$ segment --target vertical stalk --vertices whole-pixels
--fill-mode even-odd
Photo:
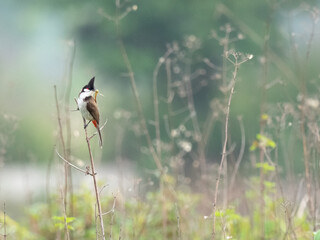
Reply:
[[[151,139],[147,126],[146,120],[144,115],[143,113],[142,106],[137,88],[133,70],[129,59],[127,53],[125,46],[121,38],[119,25],[118,12],[115,21],[118,42],[123,60],[127,69],[131,86],[134,97],[135,102],[137,106],[138,115],[140,120],[140,123],[142,130],[147,142],[148,148],[152,156],[159,171],[163,172],[163,168],[161,162],[161,161],[154,148]],[[118,11],[120,6],[118,1],[116,1],[117,11]]]
[[[154,70],[153,75],[153,93],[154,113],[155,122],[156,138],[156,149],[158,157],[161,159],[161,140],[160,129],[159,110],[159,102],[157,86],[157,79],[158,73],[162,64],[163,64],[172,52],[172,51],[170,48],[165,54],[164,56],[160,58]]]
[[[237,72],[238,72],[239,65],[236,58],[236,62],[234,64],[234,70],[233,74],[232,85],[229,96],[226,110],[225,125],[224,134],[225,136],[223,146],[221,159],[219,168],[218,175],[216,182],[214,197],[213,218],[213,223],[212,240],[216,239],[215,236],[215,230],[216,218],[215,214],[217,205],[218,193],[219,189],[219,185],[222,173],[227,151],[226,150],[228,139],[228,126],[229,120],[230,108],[232,97],[234,93],[234,89],[236,81]]]
[[[65,108],[65,112],[66,134],[66,154],[65,159],[70,162],[71,150],[71,133],[70,112],[69,106],[70,100],[70,95],[72,84],[72,72],[75,56],[76,48],[74,40],[73,40],[69,43],[71,50],[71,51],[67,72],[67,76],[66,81],[67,81],[64,99]],[[70,207],[69,205],[70,210],[69,214],[72,216],[74,211],[73,202],[73,193],[72,174],[71,169],[72,168],[68,167],[69,185],[69,193],[70,197],[69,202],[70,200]],[[71,239],[73,239],[73,235],[71,232]]]
[[[62,145],[64,158],[67,159],[67,155],[64,138],[63,135],[62,125],[61,121],[60,110],[57,97],[57,92],[56,85],[54,85],[54,91],[56,106],[57,112],[57,116],[59,128],[59,132],[60,140]],[[64,195],[63,200],[63,209],[66,214],[67,210],[66,212],[67,205],[67,201],[68,185],[68,173],[69,165],[66,163],[64,163],[64,180],[65,180],[64,184],[64,188],[63,195]],[[65,226],[65,238],[70,239],[69,235],[69,231],[66,223]],[[65,217],[65,223],[66,221],[66,215]]]
[[[7,238],[7,234],[6,223],[6,208],[5,203],[4,201],[4,205],[3,210],[4,208],[3,213],[4,221],[3,225],[4,229],[4,236],[3,234],[4,240],[8,239]]]
[[[91,149],[90,140],[87,133],[87,128],[85,128],[85,135],[89,153],[91,168],[91,173],[93,180],[94,187],[96,199],[97,206],[98,208],[98,212],[100,223],[102,238],[104,240],[105,240],[105,234],[103,218],[101,204],[100,197],[98,189],[96,175],[94,161]],[[83,117],[84,125],[84,126],[86,125],[86,121]]]
[[[193,128],[195,132],[195,139],[198,144],[198,155],[200,163],[201,176],[203,179],[206,175],[207,170],[205,154],[204,152],[205,150],[204,143],[202,139],[202,135],[199,124],[196,111],[194,102],[193,93],[191,82],[191,57],[188,57],[186,61],[186,73],[184,81],[185,81],[187,95],[188,101],[188,108],[190,113],[190,117],[192,122]]]

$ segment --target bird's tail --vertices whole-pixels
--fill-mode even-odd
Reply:
[[[92,122],[96,128],[99,136],[99,145],[101,149],[102,147],[102,138],[100,129],[98,124],[94,119]]]

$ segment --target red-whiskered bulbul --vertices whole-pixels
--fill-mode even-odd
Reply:
[[[99,136],[99,144],[101,148],[102,146],[102,139],[100,130],[99,125],[99,111],[96,100],[96,97],[98,93],[98,89],[97,91],[94,87],[95,76],[89,82],[88,84],[84,86],[79,94],[77,102],[78,103],[78,107],[84,119],[89,121],[84,127],[86,128],[88,124],[92,121],[98,132]]]

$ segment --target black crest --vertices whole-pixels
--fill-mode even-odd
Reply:
[[[88,84],[83,87],[83,89],[87,89],[86,88],[90,90],[94,90],[95,89],[94,86],[95,77],[93,77],[89,82]]]

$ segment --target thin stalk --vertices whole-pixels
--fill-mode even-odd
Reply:
[[[300,88],[299,88],[301,96],[300,119],[300,131],[302,138],[302,144],[304,160],[305,172],[306,183],[308,198],[309,198],[308,203],[309,210],[314,220],[314,216],[315,210],[314,203],[312,195],[312,178],[310,172],[310,161],[309,150],[308,146],[305,126],[306,122],[305,103],[305,99],[308,93],[307,90],[307,68],[311,52],[311,46],[314,38],[315,26],[315,22],[313,21],[312,29],[307,44],[307,49],[305,57],[305,63],[304,68],[300,65],[298,52],[294,36],[291,33],[291,43],[293,47],[293,58],[295,62],[297,71],[298,79],[300,82]]]
[[[62,127],[61,119],[60,110],[57,97],[57,92],[56,85],[54,85],[54,93],[56,106],[57,112],[57,116],[59,128],[59,132],[60,140],[62,145],[64,158],[66,159],[67,158],[67,154],[65,144]],[[67,202],[68,184],[68,173],[69,165],[66,163],[64,163],[64,181],[65,179],[64,185],[64,189],[63,196],[64,194],[63,201],[63,206],[64,212],[68,212],[66,210],[67,206]],[[70,239],[69,236],[69,231],[67,225],[65,225],[65,238]]]
[[[162,65],[166,60],[172,52],[172,51],[170,48],[165,54],[164,56],[160,58],[154,70],[153,75],[153,92],[154,112],[155,123],[156,137],[156,148],[158,157],[161,159],[161,139],[160,130],[159,111],[159,102],[157,86],[157,79],[159,70]]]
[[[228,126],[229,120],[230,108],[232,97],[234,93],[235,84],[236,82],[236,78],[238,71],[239,65],[236,58],[236,62],[234,64],[234,70],[233,74],[232,85],[229,96],[226,110],[225,125],[224,133],[225,137],[223,145],[222,153],[218,174],[218,178],[217,176],[216,183],[214,196],[213,219],[213,224],[212,239],[214,240],[215,238],[215,231],[216,217],[215,215],[217,204],[218,195],[219,185],[224,164],[226,157],[226,153],[227,153],[226,149],[228,140]]]
[[[4,229],[4,236],[3,234],[4,240],[8,239],[7,238],[7,234],[6,223],[6,206],[4,201],[3,213],[4,221],[3,225]]]
[[[105,240],[105,234],[103,218],[102,212],[101,205],[100,197],[97,184],[96,173],[95,168],[94,161],[91,149],[90,140],[87,133],[87,128],[85,128],[85,135],[89,153],[91,168],[91,175],[93,179],[95,193],[97,206],[98,208],[98,212],[100,221],[100,225],[101,229],[102,239]],[[83,117],[84,125],[84,126],[86,125],[86,121]]]
[[[201,177],[205,177],[206,175],[207,170],[205,154],[205,148],[204,143],[202,140],[202,134],[200,128],[199,122],[197,117],[197,113],[195,109],[194,99],[192,87],[191,82],[191,58],[186,59],[186,71],[185,80],[186,88],[188,103],[188,108],[190,113],[190,117],[192,122],[193,128],[195,132],[195,138],[198,144],[198,155],[200,163]]]
[[[144,115],[142,106],[137,88],[134,73],[129,59],[127,53],[125,46],[121,38],[119,26],[120,22],[119,24],[118,16],[115,21],[116,28],[118,40],[118,42],[123,60],[127,69],[131,86],[137,108],[138,114],[140,120],[140,124],[142,128],[143,133],[147,141],[148,147],[149,150],[152,156],[159,171],[163,172],[163,168],[160,159],[155,150],[153,146],[149,132],[147,126],[146,120]]]
[[[233,172],[231,176],[231,178],[229,186],[230,191],[232,191],[234,185],[235,179],[239,169],[240,165],[241,162],[244,154],[245,148],[245,131],[242,119],[242,117],[238,117],[239,125],[240,125],[241,137],[241,143],[240,152],[236,161],[236,163]]]
[[[71,51],[70,57],[67,70],[66,85],[64,98],[65,112],[66,134],[66,160],[70,161],[71,151],[71,131],[70,114],[70,110],[69,106],[70,100],[70,96],[72,85],[72,71],[74,63],[76,48],[74,40],[72,40],[69,44]],[[70,214],[73,215],[73,190],[72,177],[72,173],[70,168],[68,168],[69,183],[70,203]],[[73,236],[71,233],[71,238],[73,238]]]
[[[166,61],[166,68],[167,86],[167,96],[166,103],[167,101],[168,120],[168,135],[170,139],[171,149],[172,154],[173,156],[174,144],[174,140],[171,134],[171,130],[173,129],[173,125],[172,118],[174,114],[172,104],[174,96],[174,93],[172,89],[172,79],[171,64],[171,60],[169,57]]]

